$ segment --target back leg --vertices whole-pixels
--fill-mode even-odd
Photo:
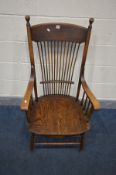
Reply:
[[[34,144],[35,138],[35,134],[33,133],[31,133],[30,140],[30,149],[31,151],[34,150],[35,145]]]
[[[84,133],[80,135],[81,139],[80,137],[80,150],[81,152],[84,148]]]

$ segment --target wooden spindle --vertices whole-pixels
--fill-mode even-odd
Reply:
[[[71,64],[72,60],[71,56],[73,45],[72,41],[70,44],[69,54],[68,59],[68,63],[67,68],[66,77],[65,77],[67,81],[69,81],[68,76]],[[68,90],[69,84],[66,84],[65,87],[65,92],[67,96],[68,94]]]
[[[83,104],[83,110],[85,111],[87,103],[87,95]]]
[[[85,114],[87,115],[90,107],[90,101],[89,98],[86,106]]]
[[[38,53],[40,62],[41,69],[42,75],[42,81],[44,81],[44,74],[43,69],[42,58],[40,48],[40,43],[37,42]],[[43,92],[45,96],[45,84],[43,84]]]
[[[85,92],[83,92],[83,95],[81,101],[81,105],[83,106],[85,96]]]

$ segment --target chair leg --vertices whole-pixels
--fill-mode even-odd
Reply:
[[[31,133],[30,142],[30,150],[33,151],[35,146],[34,144],[35,138],[35,134],[33,133]]]
[[[80,135],[81,139],[80,137],[80,150],[81,152],[84,148],[84,133]]]

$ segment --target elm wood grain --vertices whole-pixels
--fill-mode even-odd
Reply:
[[[80,45],[74,42],[69,43],[69,42],[49,41],[50,42],[37,42],[37,44],[39,55],[41,68],[42,76],[42,82],[46,82],[43,85],[43,87],[44,95],[55,94],[63,94],[68,95],[70,94],[71,84],[66,83],[68,82],[72,82],[73,75],[74,71],[75,65],[77,58]],[[49,53],[48,51],[49,49]]]
[[[84,146],[84,134],[88,131],[89,127],[89,122],[94,111],[99,109],[100,105],[88,87],[87,83],[84,79],[84,72],[88,49],[91,34],[92,24],[95,20],[92,18],[90,18],[88,28],[71,24],[61,23],[54,23],[40,24],[32,26],[30,24],[30,17],[26,15],[25,19],[26,19],[29,52],[31,67],[31,77],[29,81],[28,87],[21,105],[21,109],[25,111],[27,115],[28,123],[29,130],[31,134],[30,145],[30,149],[33,150],[36,143],[35,134],[42,135],[46,135],[50,137],[62,137],[70,135],[71,136],[75,135],[80,137],[80,150],[82,150]],[[80,50],[80,45],[84,45],[79,77],[79,80],[77,88],[77,93],[76,97],[71,97],[70,92],[73,82],[73,76],[76,64],[78,60],[78,54]],[[43,87],[43,97],[38,97],[36,78],[37,77],[35,66],[33,46],[34,41],[37,45],[39,58],[40,62],[42,77],[40,83]],[[36,98],[32,99],[33,93],[32,95],[33,88],[35,93],[35,97]],[[83,95],[81,97],[81,90]]]
[[[83,88],[84,91],[89,99],[93,106],[94,110],[99,110],[100,108],[100,103],[93,94],[89,87],[88,86],[84,78],[85,77],[81,77],[81,84]]]
[[[57,146],[58,144],[58,146],[69,145],[77,145],[81,143],[79,142],[38,142],[34,144],[37,145],[51,145],[49,146],[53,145]]]
[[[86,39],[87,32],[87,28],[79,26],[73,24],[61,23],[47,23],[45,24],[41,24],[32,26],[31,28],[32,36],[32,40],[35,41],[50,41],[54,40],[61,41],[73,41],[73,42],[75,41],[81,43],[85,41]]]
[[[30,150],[33,151],[35,146],[34,142],[35,140],[35,134],[33,133],[31,133],[30,140]]]
[[[59,80],[49,80],[47,81],[41,81],[40,84],[49,83],[55,83],[53,82],[58,83],[63,83],[74,84],[74,82],[73,81],[69,81]]]
[[[21,106],[21,110],[28,111],[29,107],[30,100],[32,95],[32,93],[34,86],[34,76],[35,78],[34,74],[34,70],[32,66],[31,71],[31,73],[27,88],[23,99],[22,98]]]
[[[54,96],[50,95],[48,96],[43,96],[38,98],[38,102],[35,103],[32,109],[30,114],[28,127],[31,132],[36,133],[42,135],[65,135],[63,136],[70,135],[77,135],[86,132],[89,128],[88,123],[86,119],[86,117],[84,117],[83,111],[78,102],[75,101],[75,98],[72,97],[55,95]]]
[[[26,25],[27,29],[28,43],[29,52],[31,67],[33,68],[34,74],[34,86],[35,98],[37,102],[37,95],[38,97],[37,90],[36,78],[35,69],[34,56],[33,47],[32,40],[31,29],[29,21],[30,21],[30,17],[28,16],[25,17],[25,18],[27,22]]]
[[[80,145],[80,151],[82,151],[84,146],[84,134],[81,134]]]
[[[89,23],[87,35],[84,47],[82,59],[80,71],[79,81],[78,85],[76,98],[78,99],[79,97],[81,85],[81,77],[84,77],[85,67],[86,60],[87,56],[88,49],[90,40],[92,27],[92,22],[93,24],[94,20],[95,19],[91,18],[89,19]]]

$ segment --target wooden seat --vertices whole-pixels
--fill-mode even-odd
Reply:
[[[80,104],[79,103],[74,100],[77,100],[73,97],[61,96],[54,96],[51,95],[47,96],[43,96],[38,99],[38,102],[35,103],[32,110],[31,111],[29,119],[29,130],[34,133],[36,133],[42,135],[65,135],[63,136],[70,135],[75,135],[80,134],[85,132],[89,129],[87,120],[84,116],[83,110],[80,108]],[[33,115],[33,119],[32,117]]]
[[[23,99],[21,105],[21,110],[25,111],[27,117],[28,127],[31,134],[30,145],[32,151],[37,142],[35,138],[39,135],[43,135],[51,137],[70,136],[74,135],[79,136],[80,140],[79,142],[81,151],[83,149],[84,139],[84,134],[88,131],[89,127],[89,123],[93,112],[100,108],[100,104],[91,91],[88,86],[85,80],[84,75],[85,66],[87,54],[91,33],[93,18],[89,19],[89,26],[85,27],[77,25],[64,23],[48,23],[44,24],[30,25],[30,17],[26,15],[26,21],[28,41],[30,61],[31,65],[31,72],[29,82]],[[38,93],[37,72],[37,68],[35,65],[34,51],[33,47],[33,43],[35,43],[37,47],[40,67],[41,69],[40,78],[40,84],[43,90],[43,94],[42,96]],[[77,92],[74,93],[74,97],[71,96],[71,91],[72,87],[75,83],[74,74],[74,70],[76,77],[79,71],[79,77],[77,84]],[[81,61],[80,70],[75,72],[75,66],[78,61],[77,57],[80,50],[83,51],[82,59]],[[76,143],[47,143],[45,144],[55,144],[59,145],[66,144],[78,144]]]

